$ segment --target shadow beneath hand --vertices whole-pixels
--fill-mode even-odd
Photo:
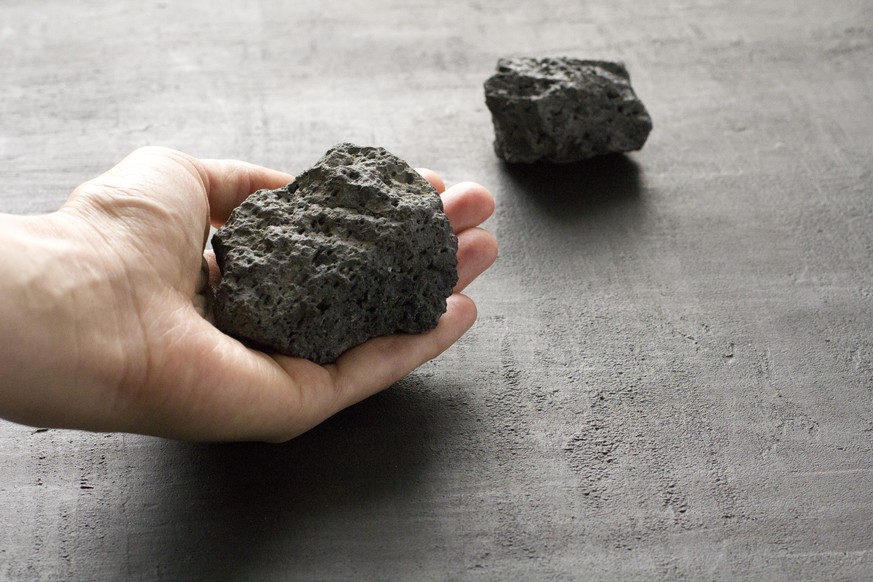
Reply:
[[[181,579],[211,575],[226,579],[249,579],[267,571],[302,571],[316,563],[324,564],[326,550],[342,553],[346,545],[360,542],[360,535],[376,538],[368,541],[386,546],[396,542],[389,517],[398,507],[415,508],[430,489],[423,475],[439,450],[457,429],[458,417],[466,408],[462,389],[446,386],[428,386],[427,378],[411,377],[392,388],[342,412],[286,445],[234,444],[218,445],[167,443],[159,472],[168,480],[146,504],[159,509],[172,524],[159,527],[147,513],[138,517],[145,537],[156,546],[152,553],[161,564],[160,576]],[[135,573],[149,572],[148,564],[131,565]]]
[[[570,164],[503,164],[503,172],[508,179],[506,186],[525,195],[535,211],[556,222],[571,222],[582,216],[588,216],[618,206],[636,202],[641,197],[641,180],[639,166],[626,155],[610,155],[596,157],[586,161]]]

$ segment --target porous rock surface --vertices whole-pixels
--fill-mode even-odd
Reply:
[[[603,61],[582,60],[563,57],[539,59],[525,57],[499,59],[497,73],[485,82],[486,103],[491,112],[495,131],[494,147],[497,156],[508,162],[531,162],[544,161],[560,163],[577,162],[597,155],[638,150],[643,146],[652,128],[652,121],[646,109],[631,87],[628,73],[623,63]]]
[[[361,147],[346,143],[333,147],[315,165],[282,189],[256,191],[234,210],[226,224],[213,235],[213,247],[223,277],[213,293],[213,311],[218,328],[262,348],[323,363],[332,362],[346,350],[370,338],[396,332],[418,333],[434,327],[446,307],[446,300],[457,281],[456,255],[457,243],[437,192],[429,183],[403,161],[381,148]]]

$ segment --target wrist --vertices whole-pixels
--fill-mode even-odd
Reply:
[[[112,381],[114,361],[112,350],[108,350],[107,326],[93,322],[95,317],[111,317],[112,302],[107,284],[101,282],[100,265],[95,263],[89,240],[70,219],[59,213],[41,216],[20,216],[0,215],[0,263],[5,267],[0,282],[0,416],[24,423],[63,426],[66,412],[80,407],[81,386]]]

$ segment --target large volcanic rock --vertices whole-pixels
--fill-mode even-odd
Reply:
[[[334,361],[344,351],[370,338],[396,332],[418,333],[434,327],[446,307],[446,300],[457,281],[456,255],[457,243],[436,190],[406,163],[383,149],[343,144],[335,146],[310,169],[284,188],[256,191],[234,210],[226,224],[213,235],[213,247],[223,277],[215,290],[213,306],[216,325],[227,333],[266,349],[323,363]]]
[[[494,146],[497,156],[508,162],[530,162],[545,161],[562,163],[578,161],[598,155],[638,150],[643,146],[652,128],[651,118],[631,87],[628,72],[622,63],[572,59],[563,57],[542,59],[526,58],[508,58],[498,60],[497,73],[485,82],[486,103],[491,112],[496,136]]]

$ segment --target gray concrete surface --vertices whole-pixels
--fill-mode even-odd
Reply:
[[[473,178],[493,188],[499,207],[490,224],[503,246],[499,263],[469,291],[480,302],[480,322],[460,344],[404,381],[286,445],[202,445],[125,435],[46,431],[0,422],[0,579],[670,579],[870,579],[873,575],[873,76],[873,7],[868,0],[596,2],[316,2],[30,2],[5,0],[0,9],[0,210],[17,213],[50,212],[76,186],[141,144],[165,144],[203,156],[237,157],[291,171],[307,167],[332,144],[345,140],[381,145],[414,163],[440,170],[450,182]],[[512,53],[624,59],[656,127],[641,153],[564,168],[508,168],[494,157],[482,88],[498,57]]]

